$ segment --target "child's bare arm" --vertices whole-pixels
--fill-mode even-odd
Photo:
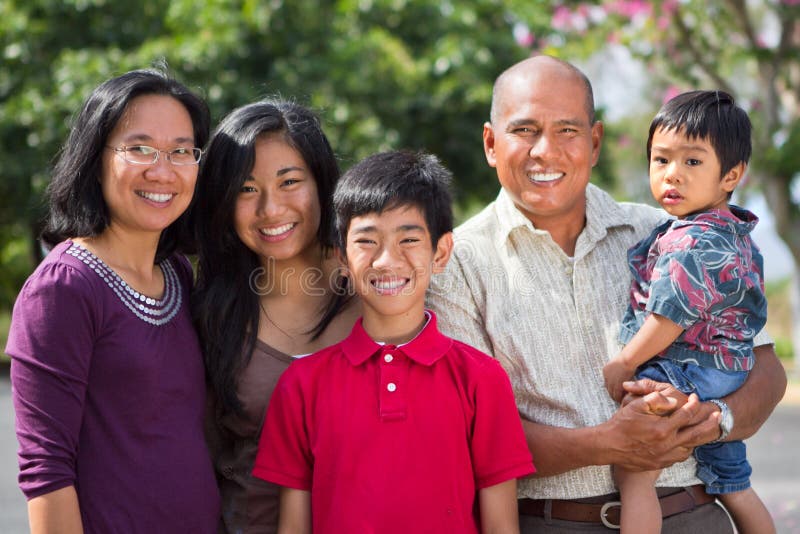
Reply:
[[[280,492],[280,500],[279,517],[278,534],[311,534],[311,517],[310,492],[286,487],[281,487]]]
[[[482,534],[519,534],[519,529],[517,498],[517,482],[515,478],[507,481],[479,490],[479,502]]]
[[[625,393],[622,387],[623,382],[631,379],[637,367],[665,349],[683,333],[682,327],[663,316],[655,314],[650,314],[636,334],[620,353],[605,365],[603,371],[606,386],[611,396],[615,401],[620,402]]]

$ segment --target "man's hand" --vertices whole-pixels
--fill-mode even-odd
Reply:
[[[698,400],[696,395],[686,396],[670,385],[645,380],[634,383],[625,382],[625,388],[630,394],[632,389],[646,394],[642,396],[626,396],[622,406],[606,424],[603,433],[610,457],[606,463],[620,465],[631,472],[664,468],[688,458],[695,446],[715,439],[719,433],[718,413]],[[716,435],[707,440],[706,438],[716,431]]]
[[[718,439],[720,434],[720,412],[716,405],[706,402],[699,402],[696,421],[679,430],[685,445],[692,448]],[[652,399],[652,394],[657,393],[661,398],[674,400],[677,406],[684,406],[688,401],[690,397],[677,389],[672,385],[668,383],[657,382],[649,379],[643,379],[635,381],[626,382],[622,385],[627,393],[623,399],[622,407],[638,399]]]
[[[626,364],[624,360],[619,357],[615,357],[608,362],[603,368],[603,373],[606,389],[613,400],[620,404],[626,392],[623,387],[623,383],[630,380],[634,376],[635,366],[632,368]]]

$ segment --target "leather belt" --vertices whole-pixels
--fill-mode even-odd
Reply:
[[[591,503],[567,500],[533,499],[522,498],[518,500],[519,514],[528,516],[547,517],[554,519],[567,521],[593,523],[601,523],[609,528],[619,529],[621,503],[617,500],[609,501],[602,503]],[[663,518],[691,510],[699,506],[715,501],[715,497],[706,493],[702,484],[682,488],[674,493],[659,498]]]

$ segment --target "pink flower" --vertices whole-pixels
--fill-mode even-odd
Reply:
[[[515,40],[519,46],[527,48],[531,46],[535,40],[535,36],[531,33],[527,25],[523,23],[519,22],[513,26],[513,35]]]
[[[665,15],[661,15],[657,20],[657,28],[662,31],[666,30],[670,27],[671,18]]]
[[[649,16],[651,13],[651,7],[650,3],[643,0],[614,0],[604,4],[608,13],[618,14],[630,19],[639,16]]]
[[[665,0],[662,4],[661,8],[662,12],[666,15],[672,15],[677,9],[680,0]]]
[[[683,92],[678,86],[670,85],[666,90],[663,96],[662,103],[666,103]]]
[[[569,8],[563,5],[555,8],[551,21],[551,26],[556,29],[562,31],[570,29],[571,25],[572,14]]]

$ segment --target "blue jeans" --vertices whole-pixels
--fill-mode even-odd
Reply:
[[[685,394],[696,393],[701,401],[722,398],[739,388],[747,378],[748,371],[727,371],[686,363],[678,362],[664,358],[654,358],[643,365],[637,370],[636,377],[652,379],[661,382],[668,382]],[[741,491],[750,487],[751,466],[746,458],[746,445],[741,441],[732,441],[705,444],[694,449],[694,455],[697,461],[697,477],[703,481],[709,494],[721,494]]]

